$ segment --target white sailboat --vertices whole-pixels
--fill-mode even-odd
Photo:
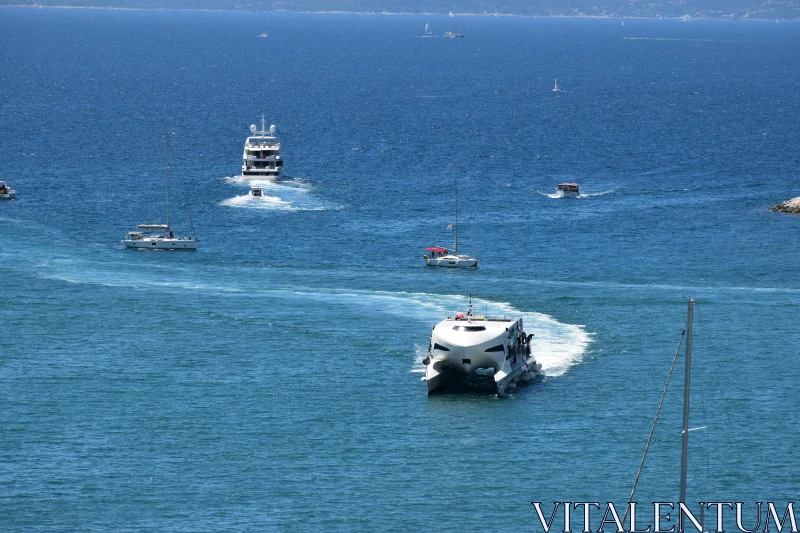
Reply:
[[[563,90],[559,85],[557,79],[555,79],[554,87],[552,91],[555,92],[563,92]]]
[[[165,124],[165,168],[167,224],[139,224],[136,231],[129,232],[121,242],[128,248],[155,250],[196,250],[198,242],[187,205],[186,209],[190,228],[193,234],[192,236],[176,237],[172,231],[171,216],[170,182],[169,169],[169,146],[167,129]]]
[[[457,180],[455,183],[455,214],[454,241],[453,250],[450,250],[445,247],[437,246],[426,248],[429,253],[423,256],[428,266],[455,268],[476,268],[478,265],[478,258],[463,254],[458,254],[458,231],[459,227],[458,218],[458,199]],[[451,229],[451,224],[447,229]]]
[[[426,23],[424,31],[426,36],[430,36],[432,35],[432,31],[428,23]]]

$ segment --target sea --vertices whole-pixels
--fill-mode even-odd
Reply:
[[[688,501],[742,501],[753,522],[757,500],[782,505],[799,497],[798,414],[800,291],[798,252],[800,217],[768,211],[769,206],[800,195],[800,23],[776,21],[598,19],[3,8],[0,12],[0,176],[18,192],[0,205],[0,532],[411,531],[542,531],[532,503],[597,501],[626,505],[686,321],[688,299],[695,298],[690,417]],[[422,362],[434,324],[467,308],[471,293],[476,314],[522,318],[543,372],[501,399],[489,389],[466,386],[428,397]],[[638,502],[678,501],[684,374],[681,348],[635,495]],[[283,144],[284,178],[253,198],[240,174],[243,142],[263,114]],[[172,229],[200,238],[196,253],[126,250],[120,240],[138,224],[166,222],[165,144],[168,148]],[[451,270],[425,267],[425,247],[453,243],[457,187],[460,250],[480,257],[479,269]],[[579,182],[580,198],[555,198],[557,183]],[[443,39],[445,31],[462,31],[464,39]]]

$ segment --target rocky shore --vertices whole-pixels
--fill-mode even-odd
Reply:
[[[771,207],[772,211],[796,214],[800,215],[800,196]]]

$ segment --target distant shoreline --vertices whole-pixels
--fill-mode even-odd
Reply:
[[[33,5],[26,4],[22,5],[0,5],[0,9],[5,8],[50,9],[68,9],[110,11],[189,11],[239,13],[280,13],[330,15],[392,16],[447,16],[447,13],[419,12],[390,12],[386,11],[376,12],[336,10],[322,11],[257,10],[202,9],[198,8],[148,8],[103,6]],[[665,16],[661,17],[621,15],[617,14],[611,15],[568,14],[562,15],[536,15],[501,13],[458,13],[454,16],[463,17],[486,17],[560,19],[643,20],[682,20],[683,16]],[[774,17],[758,18],[754,17],[726,18],[697,16],[688,20],[696,21],[773,21]],[[798,22],[800,19],[780,19],[785,22]]]

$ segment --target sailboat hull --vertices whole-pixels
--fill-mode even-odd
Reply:
[[[451,256],[445,256],[434,258],[430,258],[426,259],[426,266],[456,268],[476,268],[478,265],[478,258],[471,258],[467,256]]]
[[[126,239],[121,242],[129,248],[156,250],[197,250],[198,240],[191,238],[180,239],[174,238],[145,238],[141,239]]]

